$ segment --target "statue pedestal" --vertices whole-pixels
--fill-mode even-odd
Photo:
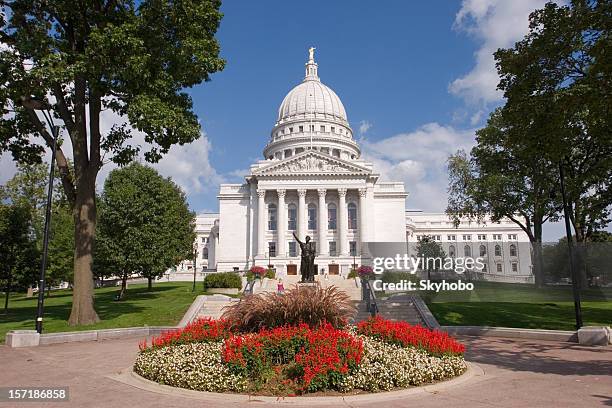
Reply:
[[[319,282],[298,282],[296,285],[298,289],[306,288],[310,288],[315,289],[321,286]]]

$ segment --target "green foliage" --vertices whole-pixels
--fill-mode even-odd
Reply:
[[[39,253],[36,247],[35,238],[32,233],[30,208],[23,205],[10,205],[0,204],[0,278],[8,300],[11,289],[22,289],[35,283],[37,270],[40,265]]]
[[[74,249],[74,220],[71,210],[65,206],[58,206],[53,211],[51,217],[51,223],[48,253],[47,276],[48,281],[47,284],[56,285],[64,281],[72,283],[73,279]]]
[[[241,278],[238,274],[231,272],[224,272],[222,273],[215,273],[209,274],[205,277],[204,282],[204,286],[206,289],[215,288],[231,288],[242,289],[242,282]]]
[[[417,256],[421,258],[430,259],[441,259],[442,264],[445,257],[446,259],[446,255],[440,243],[436,242],[431,236],[423,235],[417,245]],[[426,266],[426,270],[430,271],[437,270],[441,263],[437,262],[427,262]]]
[[[276,277],[274,269],[270,268],[266,270],[266,275],[265,273],[264,278],[273,279]]]
[[[358,277],[358,274],[356,269],[352,268],[349,273],[347,277],[347,279],[356,278]]]
[[[169,179],[163,178],[153,168],[133,163],[123,168],[114,170],[107,177],[99,206],[100,208],[95,263],[100,263],[96,270],[104,269],[118,275],[136,273],[153,278],[162,276],[167,269],[190,257],[195,236],[195,223],[194,214],[189,210],[184,193]]]

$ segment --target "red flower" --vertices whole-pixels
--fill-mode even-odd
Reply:
[[[358,333],[377,338],[388,343],[400,345],[404,347],[411,346],[422,349],[433,355],[462,355],[465,351],[465,346],[455,340],[445,332],[425,328],[418,325],[414,326],[402,321],[390,321],[377,316],[358,324]]]
[[[146,339],[139,344],[140,350],[143,351],[149,348],[155,348],[178,344],[184,344],[194,342],[218,341],[229,337],[230,334],[228,322],[224,320],[215,320],[208,318],[200,318],[190,323],[183,328],[169,331],[163,332],[158,336],[151,338],[151,346],[147,348],[147,343]]]

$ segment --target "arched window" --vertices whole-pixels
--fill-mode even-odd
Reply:
[[[348,209],[348,228],[351,229],[357,229],[357,207],[355,203],[349,203],[347,207]]]
[[[268,207],[268,230],[273,231],[277,229],[277,206],[274,204],[269,204]]]
[[[208,257],[209,251],[207,247],[204,247],[202,251],[202,259],[208,259]]]
[[[480,252],[480,257],[486,256],[486,252],[487,253],[485,245],[480,245],[480,249],[479,254]]]
[[[496,256],[500,257],[501,255],[501,249],[500,245],[495,245],[495,256]]]
[[[517,256],[517,249],[515,244],[511,244],[509,248],[510,256],[515,257]]]
[[[288,222],[288,229],[291,230],[296,230],[297,228],[297,208],[295,204],[289,204],[288,207],[288,218],[287,216]]]
[[[470,257],[471,255],[471,249],[469,245],[465,245],[464,248],[464,256],[466,257]]]
[[[449,246],[449,256],[452,258],[454,258],[456,254],[455,246],[454,245],[450,245],[452,246]]]
[[[309,204],[308,205],[308,229],[311,230],[315,230],[317,227],[317,209],[315,204],[311,203]]]
[[[337,209],[335,204],[331,203],[328,206],[328,228],[329,230],[333,230],[337,229]]]

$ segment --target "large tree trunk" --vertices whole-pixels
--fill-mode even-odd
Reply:
[[[128,276],[127,271],[124,271],[122,274],[122,281],[121,288],[120,292],[117,297],[117,300],[121,300],[124,298],[127,288],[127,280]]]
[[[73,213],[75,224],[74,283],[72,309],[68,322],[70,326],[94,324],[100,320],[94,308],[93,295],[94,289],[92,267],[92,253],[96,222],[95,181],[95,171],[83,173],[78,184]]]
[[[152,277],[148,277],[148,291],[151,292],[152,290],[152,282],[153,278]]]
[[[534,236],[530,237],[532,242],[534,258],[533,257],[534,279],[536,287],[541,288],[543,287],[545,282],[544,275],[544,267],[542,245],[542,224],[541,220],[534,220],[533,227],[534,232]]]

